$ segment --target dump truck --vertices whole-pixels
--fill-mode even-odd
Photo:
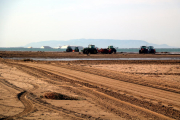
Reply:
[[[104,54],[109,54],[116,53],[116,49],[112,46],[108,46],[108,48],[102,49],[104,48],[98,49],[98,52]]]
[[[88,48],[85,48],[82,50],[83,54],[90,54],[88,53],[93,54],[97,54],[98,52],[95,46],[96,45],[88,45]]]

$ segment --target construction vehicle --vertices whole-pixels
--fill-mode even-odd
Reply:
[[[148,49],[147,46],[141,46],[139,50],[139,54],[145,53],[143,54],[148,53]]]
[[[147,54],[151,53],[154,54],[156,53],[156,51],[153,46],[141,46],[139,50],[139,54],[144,54],[142,53]]]
[[[148,46],[148,53],[155,54],[156,52],[156,51],[153,46]]]
[[[95,46],[96,45],[88,45],[88,48],[85,48],[82,50],[83,54],[90,54],[88,53],[93,54],[97,54],[98,51],[97,50]]]
[[[77,47],[75,47],[74,52],[79,52],[79,48]]]
[[[66,50],[66,52],[72,52],[73,51],[71,47],[69,45]]]
[[[108,46],[108,48],[102,49],[102,48],[97,51],[100,53],[105,54],[109,54],[116,53],[116,49],[112,46]]]

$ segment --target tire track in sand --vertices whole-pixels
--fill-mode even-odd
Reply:
[[[72,119],[76,119],[80,120],[87,119],[94,119],[98,120],[102,118],[98,117],[97,118],[87,114],[80,113],[70,110],[60,107],[55,106],[46,102],[42,100],[38,97],[32,93],[30,92],[35,90],[38,89],[38,86],[32,83],[28,83],[34,86],[34,88],[29,91],[25,91],[22,89],[14,85],[3,79],[2,82],[5,86],[10,87],[13,89],[18,89],[16,90],[23,91],[17,95],[17,96],[22,103],[23,103],[25,107],[24,111],[16,115],[12,116],[8,116],[5,118],[3,119],[16,119],[24,116],[28,114],[29,113],[33,112],[35,110],[33,105],[34,104],[36,104],[36,106],[41,106],[43,108],[48,109],[53,111],[58,112],[62,115]],[[7,63],[5,64],[9,65],[13,65],[15,64]],[[31,107],[32,105],[33,107]]]
[[[30,100],[27,99],[26,96],[28,93],[27,91],[23,90],[23,89],[16,86],[10,83],[4,79],[0,79],[0,82],[7,87],[5,88],[10,90],[8,91],[12,91],[13,92],[15,90],[19,91],[21,93],[17,94],[17,98],[23,103],[24,107],[25,107],[23,111],[18,114],[17,114],[13,116],[9,116],[4,119],[16,119],[22,116],[26,115],[34,110],[34,107]],[[34,89],[37,89],[37,86],[34,85]]]
[[[87,82],[87,78],[86,77],[84,78],[80,77],[82,73],[80,71],[78,75],[75,71],[71,70],[69,70],[62,68],[54,67],[47,65],[39,65],[29,64],[25,64],[23,65],[27,65],[37,69],[39,69],[50,72],[51,73],[60,74],[60,72],[62,77],[64,74],[64,77],[74,79],[72,78],[77,78],[82,79],[82,80]],[[147,111],[157,115],[159,113],[153,113],[153,111],[148,111],[148,110],[141,107],[137,109],[143,109],[145,110],[143,111]],[[98,84],[102,84],[103,81],[107,87],[108,85],[109,87],[109,83],[105,83],[104,81],[104,77],[102,82],[101,80],[101,83]],[[157,97],[159,93],[160,93],[162,92],[156,89],[153,91],[157,90],[159,92],[158,94],[156,94]],[[97,83],[97,79],[96,81],[89,81],[90,83],[92,82]],[[144,91],[150,87],[146,87],[147,88],[142,90]],[[91,73],[90,76],[86,75],[89,77],[93,75]],[[96,78],[99,77],[98,78],[101,76],[95,76]],[[168,95],[169,93],[169,95],[173,93],[169,92]],[[154,92],[152,95],[155,95]],[[177,99],[176,97],[173,99]],[[133,106],[135,107],[137,108],[137,106]],[[70,73],[74,72],[73,73],[73,74]],[[116,85],[115,82],[114,85]],[[112,79],[111,82],[113,81]],[[142,91],[137,91],[140,92]],[[168,100],[167,97],[166,99]],[[67,73],[68,71],[68,75]],[[153,87],[152,89],[154,89]],[[159,98],[161,98],[160,96]],[[69,75],[70,74],[72,75]],[[101,79],[102,81],[102,78]]]

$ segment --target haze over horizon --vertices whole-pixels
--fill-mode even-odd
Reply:
[[[136,0],[97,0],[99,1],[93,0],[48,0],[0,0],[0,47],[11,47],[24,46],[29,43],[34,42],[46,41],[51,40],[66,40],[86,38],[87,39],[106,39],[129,40],[142,40],[150,43],[159,44],[166,44],[170,46],[180,47],[180,33],[179,35],[180,27],[180,0]]]

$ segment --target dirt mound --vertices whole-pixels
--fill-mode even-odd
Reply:
[[[78,98],[72,97],[67,96],[59,93],[53,92],[50,92],[46,93],[42,96],[45,98],[49,99],[62,100],[78,100]]]

